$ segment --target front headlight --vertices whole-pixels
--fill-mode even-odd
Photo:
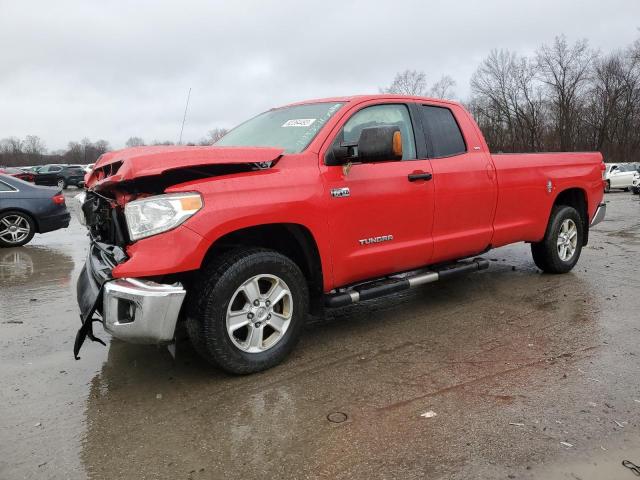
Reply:
[[[125,205],[124,211],[130,238],[133,241],[168,231],[178,226],[201,209],[203,205],[202,196],[198,193],[182,193],[159,195],[133,201]]]

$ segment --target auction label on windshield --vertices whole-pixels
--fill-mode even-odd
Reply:
[[[309,127],[317,120],[314,118],[311,119],[292,119],[285,122],[282,126],[283,127]]]

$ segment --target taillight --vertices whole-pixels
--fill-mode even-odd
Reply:
[[[60,205],[64,205],[65,203],[65,198],[63,194],[58,194],[54,196],[52,198],[54,204]]]
[[[601,162],[602,179],[604,180],[606,176],[606,166],[604,162]]]

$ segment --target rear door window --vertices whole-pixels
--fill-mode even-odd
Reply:
[[[460,129],[451,110],[445,107],[440,107],[424,105],[421,108],[422,119],[425,132],[427,146],[432,158],[437,158],[458,155],[466,152],[466,145]]]

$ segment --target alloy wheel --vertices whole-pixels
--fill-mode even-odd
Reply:
[[[31,229],[29,222],[26,218],[18,214],[11,214],[0,219],[0,239],[11,244],[17,244],[23,241],[29,236]]]
[[[234,293],[227,309],[226,322],[227,334],[237,348],[248,353],[260,353],[268,350],[278,343],[283,337],[290,325],[293,311],[293,301],[290,289],[282,279],[274,275],[262,274],[253,277],[243,283]]]
[[[559,256],[561,260],[566,262],[570,260],[576,252],[578,231],[575,222],[571,219],[565,219],[561,226],[557,241],[557,247]]]

